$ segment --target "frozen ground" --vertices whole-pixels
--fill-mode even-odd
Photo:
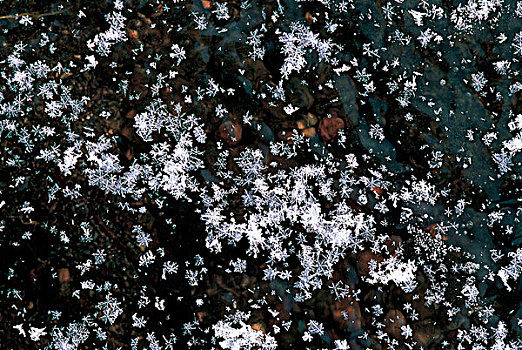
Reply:
[[[522,349],[522,263],[521,188],[522,115],[520,65],[522,53],[522,1],[332,1],[168,1],[108,0],[53,2],[0,0],[0,349],[446,349]]]

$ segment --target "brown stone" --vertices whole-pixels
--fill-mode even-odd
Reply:
[[[449,238],[445,235],[440,233],[438,229],[437,228],[438,224],[436,223],[433,224],[426,227],[428,228],[426,228],[430,233],[432,236],[433,237],[437,238],[437,237],[443,240],[447,240]]]
[[[401,236],[393,235],[383,243],[387,244],[386,245],[389,253],[390,252],[392,255],[398,247],[399,247],[402,242]]]
[[[331,142],[336,138],[338,134],[340,129],[344,128],[345,124],[344,120],[339,117],[332,117],[330,118],[324,118],[320,121],[319,126],[319,134],[322,140],[326,142]]]
[[[132,148],[129,148],[125,153],[126,158],[129,160],[131,160],[134,156],[134,154]]]
[[[341,300],[336,302],[330,307],[334,320],[351,332],[356,332],[361,329],[361,322],[362,316],[360,308],[358,303],[350,299]],[[347,318],[346,320],[342,313],[346,312]]]
[[[277,135],[279,139],[284,141],[289,144],[293,144],[292,143],[291,137],[293,136],[293,132],[291,131],[279,131],[277,134]]]
[[[307,137],[311,138],[315,136],[316,135],[316,131],[315,128],[311,127],[312,128],[307,128],[301,131],[304,136]]]
[[[70,280],[70,276],[68,268],[62,268],[58,270],[58,278],[60,283],[65,283],[69,281]]]
[[[441,336],[441,332],[437,328],[430,325],[420,325],[415,327],[413,331],[413,339],[427,348],[428,347],[439,340],[440,340]]]
[[[137,40],[139,37],[138,31],[133,29],[128,29],[127,31],[128,37],[132,39]]]
[[[304,129],[312,127],[316,125],[318,121],[318,119],[314,114],[310,113],[308,113],[305,117],[297,121],[296,126],[297,124],[297,128],[301,130]]]
[[[203,321],[207,315],[207,313],[203,311],[199,311],[198,313],[197,311],[197,316],[199,321],[202,322],[203,322]]]
[[[384,331],[389,335],[397,339],[403,338],[401,334],[402,332],[401,327],[406,325],[406,319],[404,315],[403,315],[401,311],[395,309],[391,309],[385,316],[384,321],[385,327]]]
[[[256,323],[252,325],[251,324],[251,328],[257,331],[263,331],[261,332],[266,333],[266,326],[265,328],[264,324],[260,323]]]
[[[369,263],[371,260],[375,260],[379,262],[383,260],[382,257],[379,256],[373,253],[369,250],[365,250],[360,253],[359,254],[357,260],[357,271],[360,277],[361,276],[367,276],[369,273]]]
[[[132,109],[132,110],[128,112],[125,116],[125,118],[129,119],[133,119],[136,115],[137,114],[136,110]]]
[[[297,129],[302,130],[306,128],[307,127],[306,122],[304,119],[301,119],[296,122]]]
[[[379,196],[383,195],[384,191],[381,187],[373,187],[372,190]]]
[[[230,121],[226,121],[219,127],[218,132],[219,137],[229,145],[234,145],[238,143],[241,139],[242,135],[242,127],[238,123],[234,123]]]

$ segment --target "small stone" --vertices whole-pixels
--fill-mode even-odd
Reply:
[[[316,125],[318,121],[318,119],[315,115],[311,113],[307,113],[306,117],[304,118],[307,123],[307,125],[312,126]]]
[[[324,118],[320,121],[319,126],[319,134],[321,138],[324,142],[331,142],[336,138],[338,134],[340,129],[344,128],[345,124],[344,120],[339,117],[332,117],[330,118]]]
[[[198,313],[197,311],[197,316],[199,321],[202,322],[203,322],[203,321],[207,315],[207,313],[203,311],[199,311]]]
[[[70,274],[68,268],[62,268],[58,270],[58,278],[60,283],[67,283],[70,279]]]
[[[397,339],[402,338],[402,332],[401,327],[406,325],[406,319],[401,311],[395,309],[391,309],[385,316],[384,320],[385,328],[385,332],[391,336]]]
[[[129,38],[131,39],[138,40],[139,36],[138,31],[133,29],[128,29],[127,32]]]
[[[252,325],[251,324],[251,328],[257,331],[261,331],[262,333],[266,333],[266,327],[261,323],[256,323]]]
[[[369,264],[370,260],[375,260],[379,262],[382,261],[382,257],[379,256],[373,253],[369,250],[365,250],[360,253],[359,254],[357,261],[357,271],[360,276],[367,276],[369,273]]]
[[[307,137],[311,138],[315,136],[316,132],[315,128],[311,127],[313,128],[307,128],[301,131],[304,136]]]
[[[440,341],[442,335],[440,331],[435,327],[431,325],[421,325],[414,328],[413,333],[413,339],[419,343],[423,346],[427,348],[429,347],[433,347],[434,343]]]
[[[127,113],[126,112],[125,118],[130,119],[134,119],[134,117],[135,117],[137,113],[136,110],[132,109],[132,110]]]
[[[221,139],[231,146],[235,145],[241,140],[242,134],[242,127],[238,124],[230,121],[226,121],[219,127],[218,134]]]
[[[288,144],[292,144],[292,140],[291,139],[293,135],[293,132],[291,131],[281,131],[277,133],[278,138],[283,141],[284,141]]]

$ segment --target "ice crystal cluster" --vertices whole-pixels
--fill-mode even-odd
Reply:
[[[272,1],[72,0],[55,2],[0,0],[0,349],[428,349],[522,349],[522,79],[520,75],[522,52],[522,0],[443,1],[281,0]]]

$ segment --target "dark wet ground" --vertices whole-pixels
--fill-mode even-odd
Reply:
[[[102,1],[91,4],[18,2],[0,5],[1,71],[10,76],[15,70],[5,62],[19,41],[27,45],[22,56],[28,62],[43,60],[53,68],[59,61],[72,72],[53,71],[34,85],[36,90],[44,81],[59,80],[71,89],[72,98],[90,97],[76,120],[49,119],[44,100],[35,93],[24,104],[25,112],[13,117],[6,114],[6,105],[25,93],[11,89],[3,76],[2,120],[17,120],[18,132],[8,132],[3,123],[0,187],[3,202],[1,241],[0,344],[7,349],[58,348],[59,339],[77,340],[80,349],[129,347],[132,339],[139,338],[139,348],[155,343],[146,337],[153,331],[163,347],[172,333],[178,338],[175,348],[210,348],[215,324],[237,310],[252,312],[245,322],[260,335],[270,334],[282,349],[333,348],[344,340],[354,349],[417,348],[471,348],[477,327],[483,327],[489,335],[482,348],[491,349],[496,342],[520,349],[521,292],[519,251],[522,241],[520,219],[521,155],[514,151],[505,169],[495,159],[518,132],[508,126],[521,111],[521,91],[515,91],[521,59],[512,42],[521,29],[516,3],[505,2],[480,21],[466,12],[460,14],[468,30],[457,29],[451,16],[457,12],[457,3],[432,1],[425,8],[413,1],[389,2],[396,10],[388,17],[384,2],[352,2],[343,13],[338,3],[281,1],[227,2],[230,19],[218,19],[214,2],[168,4],[170,9],[144,1],[125,1],[123,29],[129,40],[113,43],[106,57],[88,48],[86,41],[110,28],[103,15],[114,10],[114,4]],[[193,150],[201,151],[202,166],[189,170],[198,186],[215,197],[216,188],[238,190],[227,197],[226,220],[247,224],[251,213],[267,214],[271,206],[256,208],[245,206],[241,196],[253,191],[252,184],[239,184],[230,177],[242,177],[239,162],[247,149],[261,149],[266,175],[310,164],[327,164],[327,169],[348,170],[347,154],[355,154],[359,165],[352,174],[352,185],[342,181],[340,172],[329,172],[307,181],[324,214],[335,220],[335,206],[341,203],[375,220],[373,237],[345,251],[330,264],[331,271],[318,278],[323,284],[304,300],[297,282],[306,267],[298,256],[301,238],[306,238],[319,255],[334,250],[303,223],[288,218],[277,225],[292,232],[280,239],[290,256],[283,262],[271,263],[269,249],[254,257],[245,238],[234,246],[221,237],[222,251],[216,254],[208,248],[209,229],[201,219],[206,199],[188,186],[180,197],[164,189],[154,190],[144,177],[135,186],[145,194],[121,196],[89,181],[86,169],[95,166],[85,157],[66,175],[56,163],[38,160],[39,150],[58,144],[63,151],[73,143],[65,135],[71,131],[94,143],[101,134],[113,139],[111,149],[123,167],[117,178],[136,164],[149,165],[157,173],[162,166],[150,160],[154,144],[178,145],[184,129],[174,126],[153,132],[149,143],[137,132],[136,121],[156,97],[165,102],[167,111],[185,125],[193,113],[207,136],[205,142],[194,142]],[[299,22],[321,38],[343,46],[331,54],[339,61],[320,62],[316,50],[305,52],[306,66],[284,79],[280,69],[286,57],[281,52],[281,33],[290,31],[292,22]],[[370,260],[380,262],[394,256],[417,262],[415,291],[407,292],[394,282],[379,284],[367,283]],[[111,290],[124,309],[114,325],[105,325],[95,307]],[[36,125],[55,126],[57,134],[35,143],[34,150],[28,151],[21,129],[31,130]],[[263,33],[261,44],[266,49],[263,59],[250,60],[247,36],[256,28]],[[423,181],[433,186],[431,200],[422,193],[410,201],[393,197]],[[50,201],[47,194],[56,183],[61,189],[81,184],[81,195],[74,199],[63,195],[63,191]],[[37,343],[12,327],[21,324],[28,333],[29,327],[46,327],[47,334]],[[136,245],[135,225],[141,225],[153,240],[149,249]],[[270,146],[277,142],[296,146],[293,158],[275,154]],[[478,302],[469,304],[461,292],[471,279],[479,292]],[[50,15],[33,18],[33,26],[25,26],[9,16],[25,12]],[[324,332],[304,341],[311,319],[324,324]],[[289,280],[265,278],[268,267],[292,272]],[[520,273],[505,286],[498,272],[511,265]],[[185,48],[186,58],[178,65],[169,56],[175,43]],[[179,264],[178,272],[162,280],[165,260]],[[149,250],[157,254],[157,262],[143,269],[140,258]],[[421,27],[415,24],[409,10],[429,12]],[[482,72],[487,82],[480,92],[472,83],[474,73]],[[318,184],[332,178],[333,196],[322,195]],[[208,28],[197,30],[192,13],[208,17]],[[93,264],[93,253],[103,248],[110,258],[100,264]],[[98,67],[82,72],[87,55],[95,55]],[[507,326],[507,335],[500,341],[493,336],[501,321]],[[81,325],[92,329],[86,342],[73,328]],[[133,327],[135,313],[147,318],[146,328]],[[235,272],[229,261],[246,260],[245,271]],[[197,98],[214,82],[224,90]],[[435,34],[425,46],[418,37],[429,28]],[[160,72],[170,84],[153,91]],[[339,297],[332,293],[333,285],[342,285],[348,292]],[[45,32],[56,49],[54,53],[41,41]],[[285,102],[273,95],[282,80]],[[379,238],[385,248],[374,254],[370,248]],[[511,64],[505,72],[494,68],[499,60]],[[375,185],[363,183],[375,176],[375,170],[383,174]],[[139,307],[140,294],[152,300],[146,307]],[[411,338],[402,336],[404,324],[414,330]],[[81,287],[86,280],[94,281],[99,290]],[[78,266],[91,259],[89,271],[83,274]],[[20,210],[29,201],[35,211],[27,214]],[[107,340],[95,334],[98,326],[107,331]],[[490,254],[493,248],[504,255],[495,262]],[[165,301],[165,311],[154,306],[156,299]],[[216,111],[219,105],[229,110],[223,118]],[[381,212],[375,204],[385,202],[389,211]],[[326,29],[329,22],[340,26],[333,32]],[[339,194],[346,187],[354,189],[346,197]],[[419,317],[404,309],[409,302]],[[440,300],[431,297],[446,286]],[[197,271],[197,284],[186,277]],[[285,109],[289,104],[296,109],[291,115]],[[485,322],[484,310],[494,310]],[[88,314],[97,325],[82,320]],[[382,138],[369,131],[382,129]],[[492,223],[495,212],[504,216]],[[395,254],[399,241],[405,249]],[[56,320],[51,311],[63,312]],[[247,111],[253,121],[244,122]],[[12,296],[19,289],[24,297]],[[29,231],[31,239],[20,238]],[[458,272],[446,271],[459,265]],[[184,114],[176,112],[178,102]],[[383,313],[373,311],[379,304]]]

